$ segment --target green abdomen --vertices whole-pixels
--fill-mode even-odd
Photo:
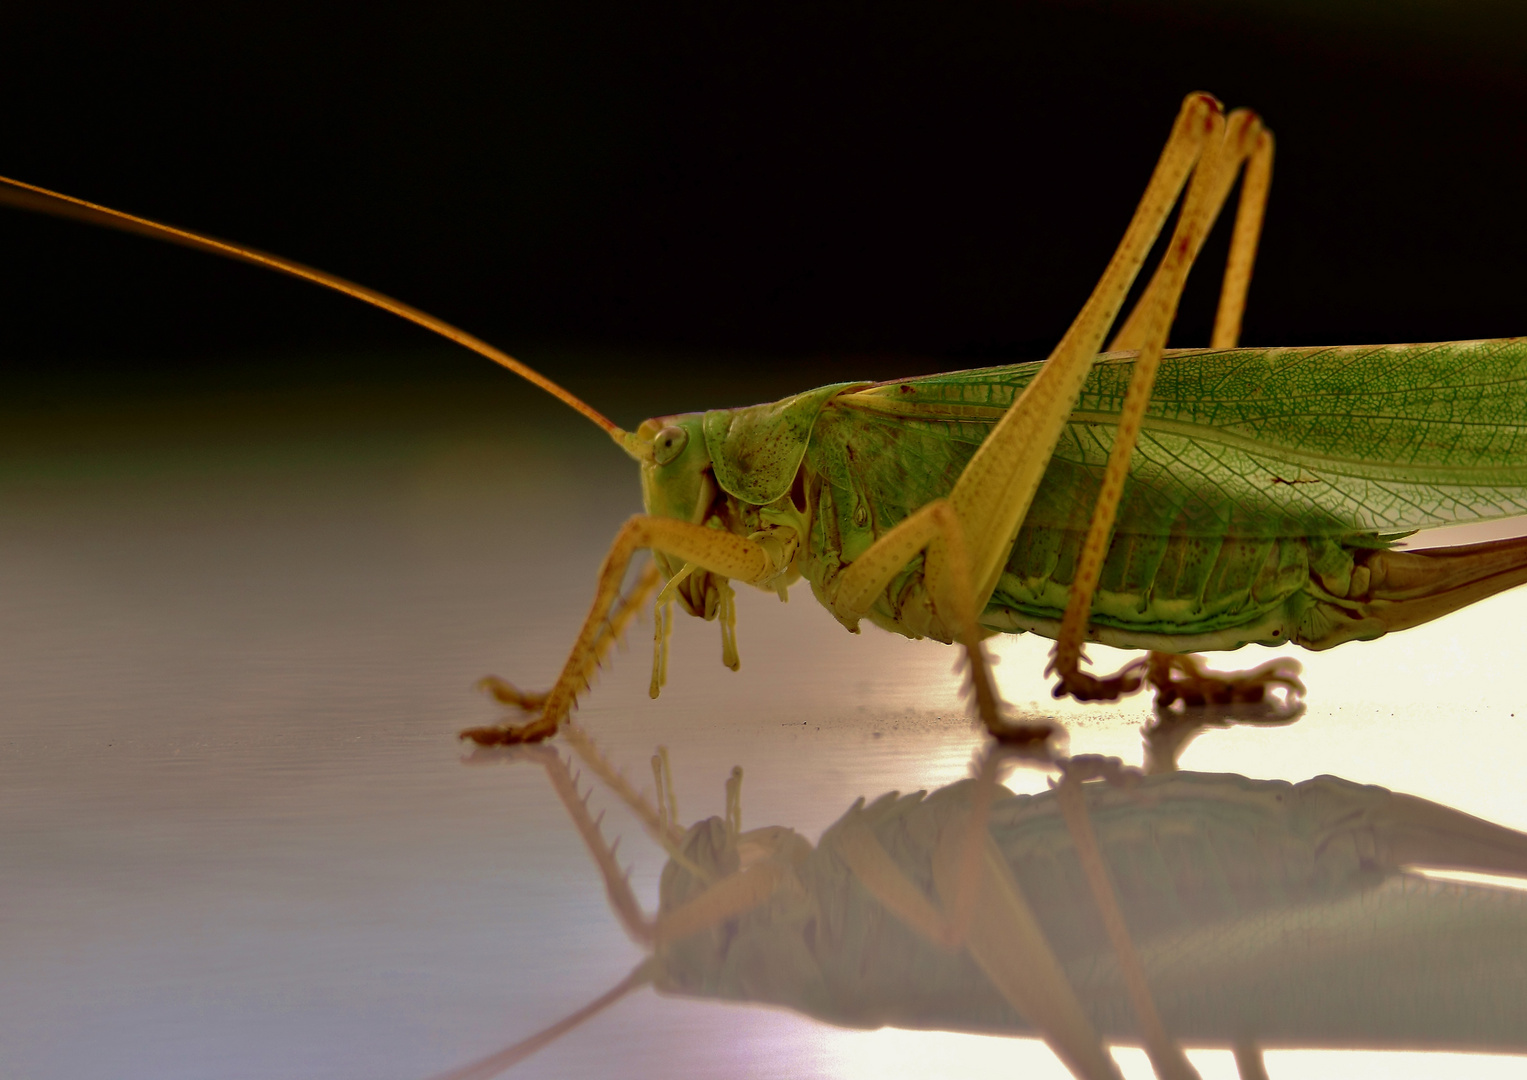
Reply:
[[[1161,536],[1116,534],[1105,563],[1090,615],[1092,639],[1108,645],[1173,652],[1236,648],[1251,642],[1274,645],[1289,641],[1319,647],[1330,628],[1322,608],[1331,595],[1321,586],[1315,568],[1326,570],[1328,577],[1349,578],[1353,564],[1353,550],[1330,538]],[[1009,632],[1033,631],[1052,638],[1058,633],[1084,536],[1083,531],[1026,527],[1020,532],[1011,557],[981,620],[989,628]]]
[[[1351,626],[1341,608],[1355,568],[1369,551],[1386,546],[1373,533],[1309,534],[1294,523],[1226,504],[1217,529],[1196,528],[1182,518],[1204,516],[1204,502],[1180,508],[1173,521],[1145,508],[1134,484],[1130,485],[1093,602],[1088,639],[1117,647],[1175,652],[1234,649],[1249,643],[1275,645],[1290,641],[1316,649],[1380,632]],[[1076,503],[1075,520],[1062,525],[1026,523],[1020,531],[1005,568],[980,620],[988,629],[1056,636],[1067,604],[1091,506],[1090,483],[1051,474],[1035,503],[1044,504],[1048,495]],[[842,487],[822,485],[805,574],[818,587],[865,551],[883,530],[863,500]],[[867,617],[882,628],[913,636],[923,633],[909,607],[918,601],[923,563],[919,555],[890,585]]]

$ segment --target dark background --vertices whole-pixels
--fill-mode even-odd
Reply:
[[[781,358],[823,377],[887,376],[1045,353],[1072,317],[1121,233],[1183,94],[1199,88],[1260,111],[1279,138],[1272,198],[1243,340],[1276,345],[1453,339],[1526,332],[1527,20],[1509,3],[1064,2],[993,4],[437,2],[407,6],[165,1],[130,5],[12,5],[0,36],[0,173],[294,257],[404,298],[572,378],[571,367],[621,364],[641,379],[673,383],[698,366]],[[75,383],[204,380],[218,358],[401,353],[425,348],[424,334],[339,296],[194,253],[8,210],[0,211],[0,352],[11,387],[38,377]],[[1185,303],[1174,344],[1206,340],[1224,229]],[[485,361],[430,353],[443,370],[490,374]]]

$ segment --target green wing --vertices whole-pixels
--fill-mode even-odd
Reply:
[[[1165,358],[1132,464],[1092,608],[1088,636],[1111,645],[1182,652],[1294,641],[1315,649],[1384,633],[1388,624],[1364,607],[1363,553],[1411,530],[1527,514],[1527,341],[1513,339],[1428,345],[1172,352]],[[819,506],[804,572],[818,589],[911,511],[949,492],[977,447],[1040,367],[1029,363],[879,384],[831,399],[813,430],[808,458],[819,479]],[[990,629],[1056,634],[1135,360],[1122,354],[1099,358],[1061,439],[981,621]],[[902,633],[901,606],[921,569],[915,559],[868,614],[874,622]]]
[[[1328,536],[1388,533],[1527,514],[1527,338],[1438,344],[1285,349],[1175,350],[1166,354],[1144,424],[1117,527],[1120,534],[1227,537]],[[815,439],[824,469],[863,493],[882,529],[912,509],[948,491],[971,455],[1040,365],[1022,364],[889,382],[833,399]],[[1100,357],[1062,438],[1026,525],[1073,530],[1085,527],[1133,367],[1133,354]]]

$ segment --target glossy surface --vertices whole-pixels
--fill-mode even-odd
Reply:
[[[496,1049],[580,1006],[622,977],[641,956],[616,925],[586,854],[539,769],[466,765],[454,731],[497,715],[470,683],[490,671],[535,687],[550,683],[585,611],[595,567],[619,521],[640,507],[633,466],[599,436],[543,406],[507,415],[474,385],[88,404],[66,401],[10,419],[0,454],[0,1075],[87,1080],[112,1077],[426,1077]],[[716,625],[677,618],[667,691],[648,701],[649,623],[640,624],[578,715],[638,783],[655,744],[671,747],[683,817],[720,813],[725,775],[742,764],[744,827],[785,823],[813,838],[858,796],[944,785],[962,775],[981,742],[965,720],[949,649],[874,632],[849,636],[799,588],[787,607],[763,593],[739,596],[740,673],[721,668]],[[1516,828],[1527,828],[1519,674],[1527,596],[1516,592],[1380,642],[1305,655],[1310,713],[1293,728],[1207,733],[1185,753],[1184,766],[1298,780],[1325,772],[1426,797]],[[519,1076],[820,1076],[1063,1075],[1035,1042],[918,1033],[834,1031],[782,1012],[643,995],[627,1000],[523,1066]],[[1011,701],[1066,720],[1075,750],[1137,758],[1144,699],[1104,708],[1052,704],[1041,674],[1049,642],[1018,637],[1001,643],[998,674]],[[1459,1065],[1435,1056],[1269,1052],[1272,1076],[1440,1075]],[[650,908],[663,858],[616,806],[609,819]],[[1470,1060],[1471,1075],[1520,1075],[1521,1059]],[[1207,1076],[1233,1074],[1226,1052],[1198,1056]],[[1216,666],[1251,666],[1266,652],[1216,656]],[[1139,1053],[1120,1051],[1130,1075],[1149,1074]],[[1023,774],[1012,785],[1037,791],[1045,779]]]

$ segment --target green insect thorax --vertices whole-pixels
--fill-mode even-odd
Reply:
[[[826,386],[771,403],[649,419],[635,432],[643,451],[642,476],[644,506],[649,514],[702,523],[718,490],[747,505],[763,506],[778,500],[788,492],[804,459],[817,418],[830,398],[865,383],[845,383]]]
[[[748,535],[773,522],[759,510],[786,501],[805,459],[814,425],[829,399],[864,383],[829,385],[763,405],[653,418],[644,422],[635,432],[633,456],[640,460],[644,508],[649,515],[715,526]],[[710,619],[716,614],[717,587],[710,574],[697,572],[679,589],[679,597],[690,612]],[[682,564],[659,551],[656,557],[669,578],[681,571]],[[803,538],[807,522],[803,520],[796,523]]]

